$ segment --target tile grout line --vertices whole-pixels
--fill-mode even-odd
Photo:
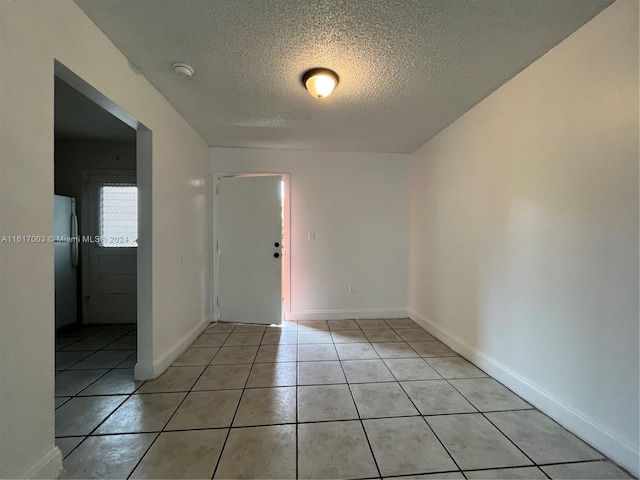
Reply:
[[[347,389],[349,390],[353,404],[354,404],[360,425],[364,433],[366,441],[373,459],[379,478],[382,478],[382,474],[374,451],[369,438],[362,418],[349,383],[344,367],[340,361],[341,368],[345,377],[345,381],[347,382]]]
[[[119,369],[117,370],[133,368],[134,367],[121,367],[119,366],[138,352],[134,352],[127,357],[121,360],[116,366],[112,367],[103,367],[81,368],[71,368],[73,367],[90,357],[92,354],[85,358],[77,362],[65,369],[61,370],[56,370],[57,373],[68,372],[77,372],[95,370],[108,369],[109,371]],[[126,350],[105,350],[107,351],[120,352]],[[92,353],[98,353],[98,351]]]
[[[157,430],[146,430],[131,432],[125,432],[103,433],[92,434],[91,437],[102,437],[122,435],[129,435],[151,433],[161,433],[180,432],[229,429],[229,427],[221,426],[219,427],[207,427],[183,428],[159,431]],[[271,427],[289,425],[296,425],[293,421],[278,423],[266,423],[262,424],[234,426],[234,430],[248,429],[258,427]],[[312,424],[335,423],[340,423],[358,421],[359,417],[352,418],[325,420],[302,421],[300,424]],[[363,418],[363,420],[379,420],[411,418],[419,419],[422,415],[405,415],[396,417],[379,417]],[[56,438],[77,438],[84,437],[84,435],[70,435]],[[266,387],[269,388],[295,388],[293,387]],[[579,461],[577,462],[563,462],[566,463],[581,463],[585,461]],[[597,462],[598,460],[592,460]]]
[[[528,460],[532,462],[532,465],[538,467],[538,463],[535,461],[519,446],[507,435],[496,425],[486,416],[484,412],[480,412],[483,418],[484,418],[506,438],[510,441],[509,442],[513,444]],[[545,475],[546,477],[546,472]]]
[[[398,384],[407,397],[421,417],[423,421],[427,426],[441,445],[450,458],[464,477],[467,478],[460,466],[451,453],[444,444],[437,434],[426,420],[418,408],[415,404],[413,400],[406,391],[400,381],[396,380]],[[443,378],[441,374],[426,361],[422,356],[418,354],[423,360],[428,365],[439,375]],[[415,351],[411,345],[408,346]],[[392,371],[392,375],[396,378],[394,374]]]
[[[532,459],[525,451],[521,448],[505,433],[489,418],[482,412],[481,413],[484,418],[500,432],[504,436],[520,450],[539,470],[543,471],[544,475],[550,478],[549,475],[540,468],[541,465],[545,466],[550,464],[540,464]],[[594,448],[587,444],[588,446],[603,457],[597,461],[610,460],[598,450]],[[584,463],[589,461],[579,461],[575,461],[561,462],[561,464],[565,464]],[[582,442],[586,443],[565,428],[558,424],[562,428]],[[541,412],[536,408],[532,409],[546,416],[543,412]]]
[[[70,370],[71,367],[76,365],[96,353],[104,350],[107,351],[113,351],[105,348],[114,343],[128,335],[129,334],[121,335],[112,335],[118,337],[117,339],[110,343],[101,347],[96,349],[80,350],[64,350],[68,347],[83,340],[94,337],[105,338],[109,336],[101,336],[93,334],[85,337],[81,337],[78,341],[74,342],[71,344],[67,345],[61,349],[56,349],[54,354],[63,353],[87,352],[86,356],[68,366],[63,369],[57,370],[55,371],[60,372]],[[136,349],[117,349],[114,351],[122,350],[138,350]],[[89,370],[87,369],[79,369],[82,370]]]
[[[154,439],[135,465],[127,477],[130,478],[133,473],[151,449],[161,434],[166,432],[166,428],[186,399],[188,395],[192,392],[194,387],[218,353],[219,353],[221,347],[219,347],[217,352],[213,356],[207,365],[205,365],[203,369],[191,386],[186,392],[183,398],[179,403],[176,408],[165,423]],[[182,393],[186,391],[182,391],[178,392],[150,392],[146,394],[171,393]],[[183,430],[177,430],[180,431],[184,431],[205,430],[207,429],[187,429]],[[235,327],[235,325],[227,335],[227,339]],[[146,382],[145,382],[138,388],[141,388]],[[135,432],[139,434],[143,432]],[[225,426],[220,428],[226,428]],[[153,431],[148,433],[154,433]],[[220,455],[222,454],[222,449]]]
[[[398,384],[413,406],[418,413],[422,420],[433,434],[455,465],[457,467],[458,471],[462,472],[462,469],[449,450],[444,444],[435,431],[431,426],[426,420],[422,414],[422,413],[413,400],[406,391],[400,382],[398,380]]]
[[[295,403],[296,401],[295,410],[295,478],[298,479],[300,474],[299,471],[299,403],[299,389],[298,380],[299,350],[299,346],[300,345],[296,344],[296,363],[295,372],[296,376],[295,397]],[[298,327],[296,324],[296,342],[298,339]]]
[[[108,335],[97,335],[97,332],[82,338],[78,341],[68,345],[57,351],[62,352],[68,352],[91,351],[93,354],[105,350],[132,350],[131,348],[121,349],[111,349],[105,348],[128,336],[132,335],[133,333],[124,334]],[[86,339],[91,338],[107,338],[110,337],[118,337],[110,342],[100,347],[95,349],[79,350],[68,350],[67,348],[74,344]]]
[[[86,435],[82,435],[83,439],[74,447],[71,449],[63,459],[63,460],[84,443],[91,435],[97,429],[125,402],[134,394],[141,385],[134,389],[134,391],[130,394],[122,394],[128,397],[125,399],[96,426],[90,433]],[[94,384],[107,375],[107,374],[116,369],[117,366],[108,369],[104,374],[97,378],[92,382],[78,392],[72,396],[62,404],[57,407],[60,407],[75,398],[86,398],[93,397],[101,395],[83,396],[78,395]],[[94,332],[94,333],[83,338],[83,339],[93,337],[98,332]],[[97,331],[99,332],[109,327],[106,327]],[[59,438],[70,438],[68,437],[56,437]],[[96,349],[92,354],[98,351],[100,351]],[[123,335],[121,338],[127,335]],[[58,408],[54,408],[54,411]],[[55,381],[55,374],[54,379]],[[136,352],[137,355],[137,349]],[[55,393],[54,396],[55,399]]]
[[[143,382],[134,389],[131,393],[127,394],[95,395],[79,396],[80,393],[85,390],[112,371],[117,369],[118,366],[132,356],[132,354],[114,367],[109,368],[104,374],[85,387],[79,392],[68,399],[65,403],[73,398],[79,397],[84,398],[110,396],[128,396],[124,400],[97,425],[88,435],[84,436],[83,440],[70,451],[67,455],[69,455],[90,437],[113,435],[122,435],[130,433],[128,432],[112,433],[95,435],[96,430],[100,428],[110,417],[144,385],[147,381]],[[137,463],[129,475],[131,475],[144,456],[155,442],[164,428],[159,432],[131,432],[131,434],[152,433],[157,433],[155,438]],[[103,350],[107,346],[119,341],[115,340],[92,353]],[[150,392],[150,394],[159,393],[183,393],[181,392]],[[83,338],[88,338],[94,336],[101,337],[95,333]],[[177,410],[187,396],[189,392],[187,393],[176,409]],[[119,339],[129,335],[131,334],[121,335]],[[68,437],[57,437],[60,438],[70,438]],[[200,375],[204,372],[204,368]],[[172,415],[169,420],[174,416]]]
[[[434,414],[430,415],[416,414],[396,415],[390,416],[362,418],[366,420],[409,418],[415,418],[419,417],[428,418],[437,416],[442,417],[458,415],[462,416],[477,415],[483,412],[474,412],[452,413]],[[608,458],[604,457],[599,459],[579,460],[562,462],[540,463],[535,465],[546,466],[560,464],[582,463],[589,462],[599,462],[607,460],[612,461]],[[277,423],[268,423],[252,425],[240,425],[232,427],[239,429],[260,426],[292,425],[296,423],[292,421],[286,421]],[[157,430],[104,433],[96,433],[92,432],[91,436],[103,436],[124,434],[147,433],[155,433]],[[356,417],[346,419],[314,420],[304,421],[299,423],[319,423],[338,422],[358,420]],[[210,430],[226,428],[229,427],[198,427],[196,428],[184,428],[168,430],[169,431]],[[361,384],[343,384],[330,384],[300,385],[300,387],[322,386],[340,386],[363,385]],[[240,387],[235,389],[215,390],[199,390],[193,391],[193,393],[208,392],[224,392],[242,390]],[[245,390],[277,389],[280,388],[296,388],[291,385],[289,386],[259,387]],[[152,395],[172,393],[185,393],[188,391],[159,392],[136,394],[130,395]],[[78,435],[62,435],[55,438],[75,438],[87,436],[83,434]],[[377,382],[381,384],[386,383],[398,383],[396,382]],[[123,396],[131,396],[128,394],[120,394]],[[501,412],[511,412],[510,410],[500,411]],[[509,468],[505,466],[495,468]]]
[[[566,462],[562,462],[546,463],[538,464],[538,468],[543,471],[544,474],[547,475],[547,478],[551,478],[547,473],[542,470],[542,467],[554,466],[559,465],[570,465],[588,463],[601,463],[608,462],[612,464],[623,471],[624,473],[628,475],[630,479],[635,479],[639,478],[633,475],[626,469],[604,455],[603,458],[590,460],[579,460]]]
[[[96,369],[74,370],[68,370],[72,372],[77,371],[100,370],[106,370],[103,374],[99,376],[73,395],[69,395],[69,398],[65,402],[54,409],[54,411],[71,400],[75,398],[87,398],[97,396],[104,396],[125,395],[129,394],[122,394],[100,395],[79,395],[84,391],[93,385],[104,377],[112,371],[118,368],[114,367],[107,367],[105,368]],[[61,398],[67,396],[67,395],[56,397],[54,392],[54,398]]]
[[[86,351],[82,350],[80,351],[75,351],[76,352],[88,352],[87,356],[80,359],[76,361],[70,365],[62,369],[58,369],[54,367],[56,374],[70,369],[70,367],[74,366],[82,361],[92,355],[96,351]],[[59,353],[69,353],[69,352],[73,353],[74,351],[64,351],[56,350],[55,355]]]
[[[188,396],[193,390],[193,388],[202,376],[217,354],[219,353],[219,349],[214,355],[209,362],[203,369],[191,386],[186,392],[183,398],[169,417],[162,428],[158,431],[156,436],[128,474],[126,479],[130,479],[133,474],[155,443],[162,433],[164,433],[166,428]],[[151,392],[148,394],[161,393],[175,393],[173,392]],[[146,383],[146,381],[138,388],[140,388]],[[184,430],[188,432],[192,430]],[[184,393],[182,392],[174,392],[177,393]]]
[[[464,412],[467,414],[481,414],[486,420],[490,421],[472,402],[449,381],[450,379],[446,378],[435,369],[435,367],[427,362],[426,362],[432,368],[441,376],[443,380],[464,398],[477,412]],[[424,419],[426,423],[440,442],[450,455],[452,459],[461,472],[463,472],[459,464],[453,457],[442,441],[426,419]],[[532,464],[537,466],[537,464],[527,455],[508,437],[499,429],[497,430],[504,436],[520,451],[524,454],[526,458],[532,462]],[[413,403],[413,401],[400,382],[398,382],[405,393]],[[459,415],[460,413],[457,414],[453,413],[451,415]],[[486,377],[476,377],[479,378],[488,378]],[[417,407],[414,403],[414,406],[417,410]],[[475,376],[470,378],[476,378]],[[422,414],[418,408],[418,411]],[[492,425],[494,424],[490,422]],[[466,475],[462,474],[466,477]]]
[[[475,408],[480,415],[484,418],[506,438],[512,444],[531,462],[531,465],[525,466],[515,466],[510,468],[525,468],[533,466],[543,472],[546,478],[550,478],[529,455],[528,455],[508,436],[491,421],[484,413],[495,413],[501,411],[488,411],[486,412],[482,411],[477,407],[465,396],[463,392],[456,388],[450,381],[451,380],[471,379],[478,378],[488,378],[493,379],[493,377],[463,357],[458,354],[458,357],[462,358],[486,375],[483,377],[455,378],[445,378],[443,375],[443,379],[471,405]],[[534,410],[538,411],[538,409],[532,406],[534,408],[526,409],[502,410],[503,411],[515,411]],[[520,396],[516,394],[509,389],[509,391],[522,400]],[[433,369],[437,371],[434,366],[430,364],[427,359],[427,362]],[[507,468],[509,467],[497,467],[500,468]],[[443,358],[442,356],[437,358]],[[463,475],[466,476],[463,471]],[[500,385],[504,386],[499,382]]]
[[[228,429],[224,440],[217,460],[211,475],[211,479],[215,478],[215,475],[218,469],[228,441],[229,437],[231,433],[234,422],[245,392],[250,377],[253,370],[253,363],[250,368],[246,378],[237,404],[233,415],[230,421]],[[237,324],[231,331],[229,335],[230,336],[236,328]],[[266,331],[262,333],[261,342],[264,337]],[[219,353],[217,352],[214,358]]]
[[[451,379],[445,379],[450,386],[456,391],[471,405],[477,410],[480,415],[484,418],[506,438],[509,442],[515,446],[517,450],[521,452],[531,463],[533,465],[537,467],[537,463],[528,455],[509,437],[492,422],[485,414],[486,413],[479,410],[470,400],[449,381]],[[480,378],[486,378],[488,377],[477,377]],[[489,376],[489,378],[493,378]]]

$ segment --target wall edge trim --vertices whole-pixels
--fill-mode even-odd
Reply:
[[[161,354],[158,359],[154,360],[152,364],[136,363],[134,370],[134,380],[150,380],[158,377],[183,353],[184,353],[195,340],[206,328],[211,322],[211,316],[209,315],[201,321],[185,335]]]
[[[22,478],[31,479],[38,479],[57,478],[62,470],[63,469],[61,449],[54,445],[52,449],[46,454],[36,463],[28,469]]]
[[[535,407],[587,443],[636,476],[640,475],[640,456],[639,451],[627,442],[572,407],[510,369],[485,353],[478,350],[433,321],[410,308],[409,317],[438,339],[513,391]]]
[[[404,318],[408,317],[408,308],[379,308],[377,309],[330,309],[308,310],[292,310],[288,320],[298,321],[299,320],[333,320],[352,319],[375,318]]]

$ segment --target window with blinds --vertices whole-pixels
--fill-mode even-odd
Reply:
[[[137,247],[138,194],[137,186],[129,184],[110,184],[101,186],[100,192],[99,221],[99,247]]]

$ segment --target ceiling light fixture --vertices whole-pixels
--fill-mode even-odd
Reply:
[[[190,65],[180,62],[176,62],[172,64],[172,67],[175,73],[179,75],[182,75],[188,78],[191,78],[194,73],[194,69]]]
[[[302,82],[311,95],[320,99],[330,95],[339,81],[338,75],[331,70],[323,68],[316,68],[306,71],[302,78]]]

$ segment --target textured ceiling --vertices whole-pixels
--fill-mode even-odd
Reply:
[[[137,132],[60,79],[55,78],[54,120],[55,136],[56,140],[124,141],[135,142]]]
[[[224,146],[410,153],[609,5],[613,0],[224,0],[74,0],[89,17],[212,146]],[[320,66],[331,68],[341,77],[333,96],[322,100],[311,98],[299,80],[306,69]],[[175,61],[190,63],[197,73],[190,79],[175,76],[170,65]]]

